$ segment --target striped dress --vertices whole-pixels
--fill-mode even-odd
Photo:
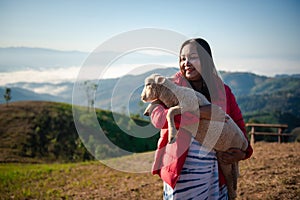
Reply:
[[[188,154],[186,160],[182,169],[180,177],[174,189],[164,182],[164,189],[163,196],[165,200],[177,200],[181,199],[185,200],[189,199],[206,200],[204,199],[212,200],[218,199],[226,200],[228,199],[227,188],[224,184],[220,189],[219,185],[218,172],[218,165],[215,152],[205,150],[198,141],[192,139]]]

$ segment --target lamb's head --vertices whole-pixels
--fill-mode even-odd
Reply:
[[[166,78],[158,74],[152,74],[145,79],[145,82],[143,90],[141,96],[141,100],[144,102],[151,102],[159,98],[159,96],[161,89],[164,86],[162,85],[166,80]]]

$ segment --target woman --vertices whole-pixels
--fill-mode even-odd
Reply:
[[[176,142],[172,144],[168,144],[168,132],[166,120],[167,108],[159,102],[153,102],[149,109],[151,120],[154,126],[161,129],[161,136],[159,140],[152,171],[153,174],[158,174],[164,182],[164,199],[228,199],[224,176],[218,167],[218,162],[231,163],[246,159],[251,156],[253,151],[249,143],[246,152],[236,149],[230,149],[226,152],[216,152],[203,146],[197,141],[193,137],[191,138],[189,133],[180,127],[202,122],[196,115],[189,113],[184,113],[175,117],[175,121],[179,132]],[[202,39],[192,39],[183,43],[180,52],[179,65],[180,63],[180,72],[175,73],[174,80],[175,83],[182,86],[191,87],[195,90],[204,94],[211,103],[220,107],[232,118],[244,133],[247,139],[244,123],[241,112],[229,87],[223,83],[217,74],[212,59],[211,50],[208,43]],[[210,119],[214,117],[214,112],[211,111],[212,106],[205,106],[200,108],[201,118]]]

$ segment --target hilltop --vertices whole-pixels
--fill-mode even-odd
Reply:
[[[11,102],[8,107],[4,104],[0,104],[0,162],[63,162],[78,161],[93,160],[95,156],[101,156],[101,158],[118,156],[121,148],[133,152],[141,152],[155,149],[158,135],[148,138],[137,138],[127,134],[119,128],[115,121],[111,112],[98,109],[96,111],[97,118],[104,132],[109,133],[105,136],[116,145],[115,149],[108,148],[99,135],[91,133],[88,133],[86,138],[79,138],[74,122],[72,111],[72,107],[70,104],[62,103],[35,101]],[[139,119],[131,119],[124,115],[116,114],[129,130],[134,123],[148,126],[149,122]],[[85,122],[87,115],[84,115],[80,121],[81,127],[89,127]]]

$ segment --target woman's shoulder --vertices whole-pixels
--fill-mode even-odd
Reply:
[[[223,83],[224,85],[225,90],[231,91],[230,85],[229,87],[227,84]]]
[[[229,95],[227,94],[233,95],[232,91],[230,87],[229,85],[228,87],[228,85],[224,83],[224,88],[227,95]]]

